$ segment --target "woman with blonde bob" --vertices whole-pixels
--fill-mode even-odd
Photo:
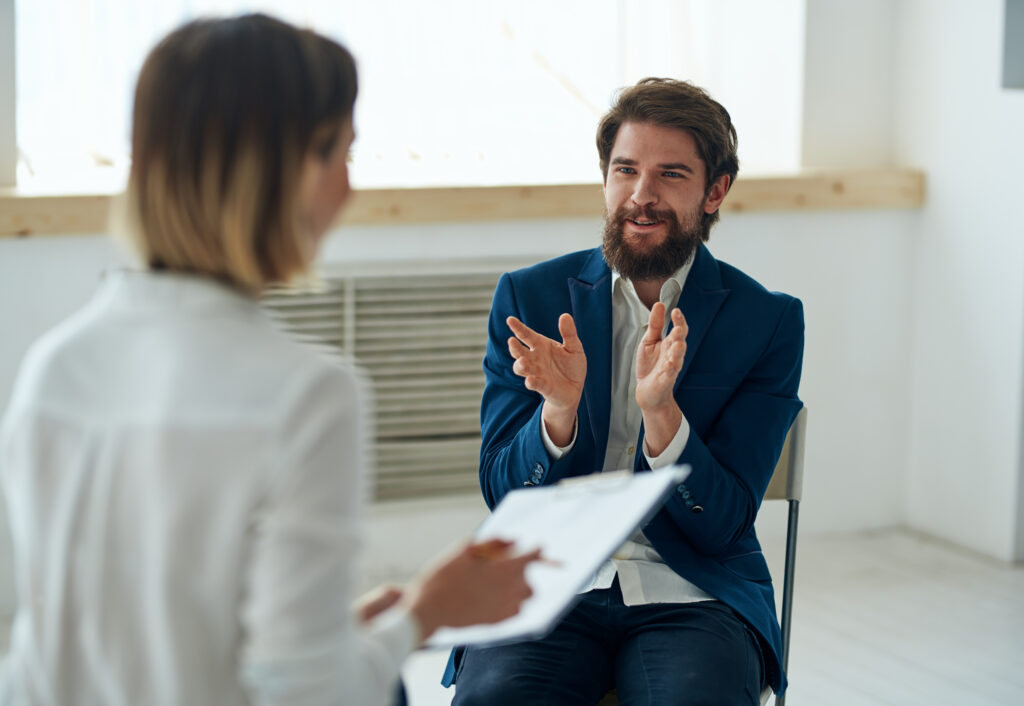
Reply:
[[[171,33],[151,52],[140,73],[135,97],[131,173],[125,203],[144,270],[108,274],[90,304],[35,343],[23,363],[0,432],[0,472],[13,535],[18,606],[8,655],[0,672],[0,704],[385,704],[395,692],[400,664],[411,650],[439,627],[493,622],[513,615],[530,592],[523,571],[538,553],[516,556],[505,542],[463,547],[401,590],[386,590],[352,608],[353,572],[361,529],[364,398],[356,374],[279,334],[254,299],[269,284],[285,282],[309,269],[319,242],[350,194],[347,165],[357,84],[353,57],[335,42],[260,14],[193,22]]]

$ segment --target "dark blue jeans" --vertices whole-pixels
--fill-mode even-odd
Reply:
[[[621,706],[732,705],[757,706],[765,674],[760,646],[752,630],[726,605],[717,601],[625,607],[617,579],[611,588],[584,593],[577,605],[550,635],[540,640],[466,650],[457,678],[453,706],[593,705],[612,687],[616,688]]]

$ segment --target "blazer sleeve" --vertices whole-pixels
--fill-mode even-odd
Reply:
[[[570,473],[576,448],[557,461],[552,460],[543,443],[541,432],[541,411],[543,400],[541,395],[526,388],[523,380],[512,371],[513,360],[508,351],[507,341],[512,334],[506,323],[507,316],[515,316],[536,330],[537,324],[525,317],[518,303],[514,279],[507,272],[499,279],[493,299],[488,325],[488,341],[484,360],[485,386],[481,406],[481,448],[479,474],[481,488],[486,502],[492,510],[508,491],[526,486],[554,483]],[[552,320],[556,320],[560,312],[551,312]]]
[[[720,411],[708,430],[702,435],[691,425],[689,436],[677,463],[690,465],[691,474],[666,503],[663,509],[697,551],[707,555],[721,554],[750,531],[779,457],[789,428],[802,406],[797,394],[801,371],[804,341],[804,325],[802,305],[798,299],[789,298],[766,347]]]

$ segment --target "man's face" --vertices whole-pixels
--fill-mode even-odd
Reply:
[[[608,172],[605,182],[606,217],[603,251],[609,264],[623,276],[633,280],[661,279],[670,275],[688,260],[702,238],[701,216],[718,209],[728,189],[729,177],[721,177],[710,189],[706,189],[705,165],[699,154],[693,137],[686,131],[647,123],[627,122],[620,127],[610,154]]]

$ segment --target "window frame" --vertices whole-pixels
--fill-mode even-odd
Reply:
[[[16,70],[15,63],[16,57],[14,4],[15,0],[0,0],[0,187],[13,187],[16,183],[16,176],[18,156],[16,129]]]

